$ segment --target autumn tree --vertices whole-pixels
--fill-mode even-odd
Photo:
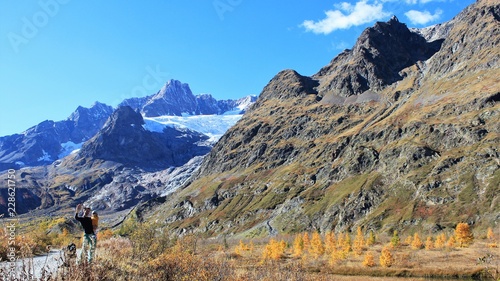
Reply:
[[[422,248],[423,244],[418,234],[419,233],[415,233],[413,237],[412,244],[411,242],[411,247],[414,249],[418,249]]]
[[[454,235],[451,235],[447,242],[446,246],[449,248],[454,248],[456,243],[456,240]]]
[[[365,241],[364,236],[362,232],[361,227],[358,227],[356,236],[353,242],[353,250],[357,256],[361,255],[362,252],[364,247],[365,247]]]
[[[336,242],[335,233],[332,231],[328,232],[327,232],[325,236],[325,251],[327,254],[331,254],[335,249],[336,245]]]
[[[400,244],[400,240],[399,235],[397,230],[394,230],[393,233],[393,235],[391,239],[391,243],[392,247],[398,247]]]
[[[306,231],[303,235],[303,251],[309,251],[310,243],[310,238],[308,233]]]
[[[426,239],[425,245],[425,249],[427,250],[431,250],[434,249],[434,243],[431,236],[428,236]]]
[[[264,261],[271,259],[273,260],[277,260],[283,257],[286,249],[286,243],[282,240],[279,242],[274,239],[271,239],[267,245],[265,246],[262,257]]]
[[[434,247],[437,249],[439,249],[443,248],[446,242],[446,234],[444,233],[440,233],[436,238],[434,243]]]
[[[370,230],[368,240],[367,238],[366,245],[369,246],[374,245],[376,242],[376,238],[375,234],[373,230]]]
[[[247,245],[241,240],[240,240],[238,245],[236,246],[234,250],[235,254],[240,255],[245,251],[250,251],[250,247]]]
[[[380,261],[380,265],[384,267],[391,267],[394,263],[394,258],[391,252],[387,246],[385,246],[382,250],[379,260]]]
[[[312,257],[317,258],[323,255],[325,251],[322,239],[319,233],[317,231],[313,233],[312,236],[310,244],[310,253],[314,256]]]
[[[347,253],[351,251],[352,249],[351,242],[351,238],[348,232],[345,233],[345,238],[344,238],[342,246],[342,250]]]
[[[295,257],[300,257],[303,255],[304,247],[303,237],[301,234],[297,234],[295,237],[293,245],[293,252]]]
[[[371,267],[375,266],[374,256],[372,252],[367,252],[365,255],[363,262],[363,265],[367,267]]]
[[[495,239],[495,235],[491,227],[488,227],[487,232],[487,239],[491,241],[494,241]]]
[[[472,243],[474,238],[469,226],[467,223],[460,223],[456,226],[455,231],[455,238],[458,243],[459,243],[459,247],[467,247]]]
[[[334,265],[346,259],[348,253],[344,251],[340,248],[337,248],[335,247],[330,255],[330,262],[333,266]]]

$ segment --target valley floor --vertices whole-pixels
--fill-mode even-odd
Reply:
[[[460,280],[500,280],[500,249],[498,245],[498,235],[489,228],[487,233],[478,230],[472,235],[467,226],[466,231],[445,232],[435,233],[425,237],[418,231],[401,239],[396,231],[392,236],[382,233],[363,233],[359,227],[356,233],[326,233],[308,232],[293,234],[281,234],[270,237],[239,239],[235,237],[207,238],[188,233],[180,238],[173,237],[155,224],[139,224],[126,222],[117,230],[106,229],[99,232],[96,255],[93,264],[74,265],[74,260],[66,262],[66,266],[55,269],[53,264],[63,264],[64,255],[60,252],[44,258],[24,259],[23,268],[18,268],[18,280],[25,280],[23,272],[33,272],[39,280],[72,280],[76,281],[113,280],[204,280],[251,281],[255,280],[284,281],[296,281],[309,280],[314,281],[337,280],[343,281],[360,280],[372,281],[387,280],[433,280],[437,279]],[[78,238],[64,231],[58,236],[39,235],[35,232],[25,234],[17,244],[24,245],[22,249],[33,248],[32,253],[41,253],[44,248],[42,242],[63,247],[70,242],[80,243]],[[43,260],[42,266],[31,264],[30,260]],[[0,276],[5,279],[5,267],[0,266]],[[4,261],[5,253],[0,252]],[[35,272],[45,272],[43,276]]]

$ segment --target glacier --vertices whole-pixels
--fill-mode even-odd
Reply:
[[[209,141],[214,142],[218,141],[223,134],[239,120],[244,115],[240,114],[226,114],[224,115],[198,115],[176,116],[143,117],[145,122],[143,126],[146,130],[154,132],[162,132],[166,126],[178,129],[187,129],[199,132],[210,137]]]

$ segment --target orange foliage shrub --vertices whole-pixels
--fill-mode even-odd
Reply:
[[[411,245],[412,249],[421,249],[423,245],[423,244],[418,234],[419,233],[415,233],[413,237],[413,239]]]
[[[473,242],[474,238],[469,226],[467,223],[459,223],[456,227],[455,232],[456,240],[459,244],[459,247],[467,247]]]
[[[394,263],[394,258],[391,252],[387,246],[383,248],[379,259],[380,263],[381,266],[386,267],[391,267]]]
[[[363,265],[367,267],[372,267],[376,265],[374,260],[374,256],[372,252],[367,252],[365,255],[363,262]]]
[[[270,260],[277,260],[283,257],[285,252],[286,247],[286,243],[282,240],[279,242],[274,239],[271,239],[267,245],[265,246],[262,257],[263,261]]]
[[[443,248],[446,242],[446,234],[444,233],[438,234],[435,240],[434,246],[436,249],[440,249]]]

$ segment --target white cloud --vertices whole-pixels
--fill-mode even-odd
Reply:
[[[442,10],[438,9],[437,9],[434,14],[432,14],[428,11],[423,11],[411,10],[405,13],[406,17],[409,19],[412,24],[417,24],[424,25],[429,23],[430,22],[435,21],[439,19],[443,12]]]
[[[404,1],[408,4],[416,4],[421,3],[419,4],[424,4],[435,1],[443,1],[441,0],[406,0]]]
[[[391,14],[383,11],[383,4],[375,4],[371,5],[367,3],[367,0],[358,1],[354,6],[352,4],[345,2],[339,4],[335,6],[338,10],[330,10],[325,12],[326,18],[316,22],[311,20],[304,21],[301,25],[303,27],[308,31],[318,34],[328,34],[339,29],[347,29],[353,26],[357,26],[387,17]]]

